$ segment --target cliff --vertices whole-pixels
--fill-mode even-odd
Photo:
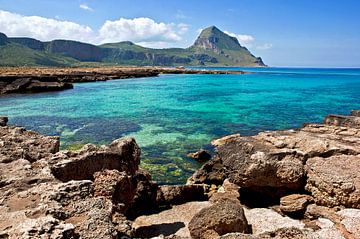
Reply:
[[[95,64],[122,65],[145,65],[168,66],[200,66],[265,66],[261,58],[256,57],[250,53],[250,51],[240,45],[236,38],[231,37],[213,26],[205,29],[191,47],[184,49],[180,48],[160,49],[154,49],[142,47],[130,42],[109,43],[98,46],[86,43],[66,40],[56,40],[48,42],[42,42],[35,39],[27,38],[8,38],[5,34],[0,33],[0,66],[70,66]]]

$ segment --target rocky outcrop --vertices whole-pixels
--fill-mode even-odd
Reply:
[[[129,212],[139,215],[147,211],[138,206],[150,207],[152,202],[157,207],[156,200],[158,187],[145,172],[139,170],[140,156],[140,150],[134,139],[128,138],[116,140],[108,146],[97,147],[93,145],[87,145],[78,151],[74,152],[59,152],[59,138],[46,136],[14,126],[1,126],[0,131],[0,192],[0,236],[7,238],[107,238],[112,239],[121,236],[132,237],[134,231],[128,218]]]
[[[209,207],[203,209],[196,214],[189,223],[189,228],[190,234],[193,239],[204,239],[217,238],[222,235],[233,232],[249,232],[249,226],[242,207],[240,204],[231,200],[226,200],[214,204]]]
[[[8,122],[8,118],[6,117],[0,116],[0,126],[6,126]]]
[[[306,164],[307,178],[306,190],[310,192],[318,205],[323,205],[332,207],[341,205],[347,207],[360,209],[360,175],[359,171],[360,165],[360,156],[356,155],[335,155],[327,158],[315,157],[308,160]]]

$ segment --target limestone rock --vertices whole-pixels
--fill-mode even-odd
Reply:
[[[140,216],[141,217],[136,218],[132,226],[134,227],[136,237],[141,238],[147,238],[156,237],[161,235],[168,236],[172,235],[177,237],[186,238],[190,238],[190,233],[188,228],[188,224],[195,214],[204,208],[208,207],[212,204],[204,200],[204,202],[190,202],[180,205],[173,206],[172,208],[161,212],[156,214]],[[174,238],[173,236],[168,238]]]
[[[32,131],[28,131],[23,128],[11,126],[7,126],[3,127],[0,127],[0,163],[6,163],[18,160],[19,159],[24,159],[29,161],[34,162],[43,158],[51,155],[59,151],[60,142],[59,141],[59,137],[44,136]]]
[[[329,115],[325,118],[324,122],[325,124],[339,126],[349,127],[356,128],[360,128],[360,117],[356,116],[351,116],[333,115]],[[353,114],[357,115],[359,113],[356,111],[352,111],[352,115]]]
[[[352,208],[360,208],[360,173],[358,169],[360,168],[360,156],[348,155],[337,155],[326,158],[317,157],[307,160],[306,167],[308,180],[307,181],[306,188],[312,195],[317,204],[332,207],[341,205]]]
[[[53,163],[51,170],[55,177],[64,182],[72,180],[78,180],[93,179],[93,173],[106,169],[114,169],[127,172],[132,175],[138,170],[138,166],[140,162],[140,149],[133,138],[125,138],[123,139],[113,141],[109,146],[98,147],[90,144],[86,145],[78,151],[72,152],[61,152],[54,156],[51,160]]]
[[[205,186],[203,185],[198,185],[192,184],[194,185],[185,185],[167,186],[163,186],[159,187],[159,190],[157,196],[158,203],[161,205],[176,205],[192,201],[203,201],[207,199],[207,197],[205,194]]]
[[[285,196],[280,199],[280,209],[283,213],[296,216],[297,215],[305,213],[306,207],[313,201],[312,197],[308,195],[298,194],[290,194],[292,195]]]
[[[239,203],[236,203],[230,200],[221,202],[216,203],[209,207],[203,209],[194,216],[191,220],[189,224],[189,230],[192,238],[196,239],[209,238],[216,238],[227,233],[234,232],[249,232],[249,226],[242,207]]]
[[[240,233],[230,233],[220,237],[220,239],[306,239],[313,238],[310,236],[311,232],[297,228],[291,227],[288,228],[281,228],[271,232],[267,232],[257,235],[252,235]]]

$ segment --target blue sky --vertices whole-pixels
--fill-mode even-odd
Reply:
[[[0,31],[10,36],[26,36],[33,37],[43,40],[50,40],[56,38],[63,38],[91,42],[97,44],[109,41],[131,40],[145,46],[156,47],[186,47],[191,45],[201,29],[214,24],[221,29],[237,36],[242,44],[246,46],[257,56],[261,56],[266,63],[272,66],[294,66],[333,67],[360,67],[360,0],[303,0],[299,1],[285,0],[212,0],[203,1],[197,0],[68,0],[0,0]]]

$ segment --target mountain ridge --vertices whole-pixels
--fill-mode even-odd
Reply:
[[[140,46],[132,42],[128,41],[113,43],[107,43],[99,45],[69,40],[56,40],[45,42],[40,41],[36,39],[25,37],[8,37],[4,34],[0,32],[0,66],[78,66],[97,63],[97,64],[116,65],[131,65],[188,66],[266,66],[260,57],[256,57],[245,47],[241,46],[237,39],[228,35],[214,26],[210,26],[202,31],[192,46],[185,48],[152,49]]]

